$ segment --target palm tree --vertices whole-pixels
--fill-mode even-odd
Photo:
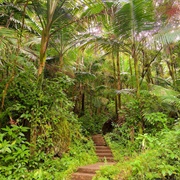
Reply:
[[[105,52],[100,54],[106,54],[109,58],[111,54],[112,56],[112,61],[114,72],[114,86],[113,88],[119,91],[120,91],[122,87],[121,88],[120,67],[120,58],[119,49],[124,48],[121,44],[120,41],[117,36],[113,32],[113,20],[115,13],[117,5],[112,3],[108,4],[101,2],[98,1],[92,5],[86,6],[88,7],[86,11],[82,14],[84,18],[85,17],[89,20],[87,28],[86,33],[83,33],[81,38],[82,40],[82,45],[80,46],[87,47],[93,43],[95,55],[98,52]],[[115,111],[118,118],[119,113],[119,109],[121,108],[121,95],[119,92],[115,98],[116,105],[115,106],[116,111]]]
[[[134,61],[134,65],[136,80],[137,96],[139,96],[140,90],[140,86],[139,77],[140,73],[139,72],[139,67],[138,46],[138,37],[140,33],[148,30],[152,29],[154,24],[154,9],[152,1],[140,0],[131,0],[127,3],[126,3],[117,11],[115,19],[115,32],[120,36],[126,41],[128,40],[131,45],[131,55]]]
[[[27,37],[29,36],[28,32],[23,34],[23,29],[25,29],[30,32],[32,32],[32,31],[31,27],[25,24],[25,15],[27,19],[31,20],[31,18],[25,13],[27,5],[28,5],[29,1],[4,1],[4,2],[0,4],[0,23],[1,27],[0,30],[1,50],[0,48],[1,54],[1,61],[2,79],[6,81],[3,92],[1,107],[3,110],[6,95],[8,90],[9,86],[20,71],[25,69],[25,66],[20,61],[22,55],[26,57],[30,60],[31,59],[36,59],[37,57],[36,53],[34,52],[24,44],[29,40],[23,37]]]
[[[42,30],[41,35],[40,57],[39,64],[38,72],[38,76],[41,76],[43,72],[45,66],[46,58],[46,54],[50,37],[52,32],[53,32],[53,25],[54,25],[56,21],[60,20],[60,17],[64,16],[66,14],[62,11],[62,7],[66,1],[60,2],[57,0],[54,1],[52,0],[49,1],[32,1],[33,9],[37,15],[39,21],[41,25]],[[58,11],[59,9],[59,13]]]

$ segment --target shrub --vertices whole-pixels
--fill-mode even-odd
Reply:
[[[0,178],[2,179],[6,179],[6,178],[10,179],[14,179],[15,176],[16,178],[17,179],[24,179],[26,174],[28,170],[28,165],[30,156],[30,152],[29,148],[30,144],[27,142],[24,136],[24,132],[26,132],[27,128],[25,127],[13,125],[14,126],[3,128],[2,129],[3,132],[0,135]]]
[[[83,133],[88,135],[91,134],[97,134],[102,132],[102,128],[105,121],[106,122],[108,118],[106,115],[102,114],[97,114],[99,115],[95,114],[91,115],[90,113],[86,113],[85,115],[79,118],[79,122],[80,122],[82,127],[82,131]]]
[[[120,162],[109,169],[105,167],[99,172],[97,177],[107,178],[115,180],[122,179],[130,179],[134,180],[138,179],[142,180],[155,179],[173,179],[175,180],[180,178],[180,153],[179,149],[180,143],[180,124],[178,123],[172,130],[164,129],[153,135],[148,134],[140,135],[137,137],[134,143],[130,142],[126,146],[121,143],[119,137],[119,141],[111,139],[113,133],[105,135],[108,143],[112,149],[116,159]],[[131,150],[137,146],[136,153]],[[109,174],[105,172],[110,172]]]

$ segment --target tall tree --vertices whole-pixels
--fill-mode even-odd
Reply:
[[[135,71],[136,81],[137,96],[139,96],[140,92],[140,86],[139,75],[140,75],[139,71],[139,67],[138,46],[138,37],[141,32],[149,30],[153,28],[154,22],[154,8],[153,3],[152,1],[140,0],[131,0],[127,3],[126,3],[121,7],[119,9],[116,14],[115,23],[115,32],[120,36],[126,41],[128,41],[131,45],[131,54],[132,58],[134,61],[134,67]]]

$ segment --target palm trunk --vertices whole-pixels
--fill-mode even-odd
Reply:
[[[81,115],[84,115],[85,109],[85,93],[83,91],[82,96],[82,104],[81,111]]]
[[[63,67],[63,54],[64,53],[60,52],[59,58],[60,66],[61,71]]]
[[[137,95],[138,99],[140,95],[140,91],[139,76],[139,70],[138,65],[139,61],[138,63],[138,56],[137,58],[135,43],[134,43],[132,47],[132,57],[134,60],[134,67],[135,71],[136,85]]]
[[[167,60],[167,64],[169,72],[169,73],[172,79],[173,85],[176,86],[175,75],[175,71],[174,64],[171,59],[171,62],[168,62]]]
[[[49,39],[49,32],[45,30],[43,30],[42,35],[41,42],[40,57],[38,72],[38,77],[39,77],[41,76],[43,72],[45,67],[46,57],[46,53],[48,45]]]
[[[176,88],[176,74],[175,65],[175,61],[173,59],[172,53],[172,49],[170,45],[168,48],[169,52],[169,56],[170,62],[167,62],[168,67],[170,76],[171,76],[174,88],[175,86]]]
[[[41,18],[40,21],[41,22],[43,29],[41,39],[41,45],[40,54],[40,58],[38,72],[38,77],[40,77],[41,76],[43,72],[45,67],[46,57],[46,53],[49,41],[50,36],[50,32],[53,22],[53,18],[55,11],[58,6],[58,0],[48,0],[47,3],[47,21],[45,25],[43,24]]]
[[[119,50],[119,46],[117,49],[117,58],[116,56],[117,60],[117,81],[118,79],[117,84],[117,88],[120,92],[121,88],[121,82],[120,71],[121,73],[120,67],[120,63]],[[122,94],[118,93],[118,98],[117,96],[118,102],[117,101],[118,107],[118,120],[119,118],[119,113],[121,112],[119,112],[121,108],[121,95]]]
[[[129,57],[129,68],[130,68],[130,76],[131,76],[131,80],[133,79],[132,63],[131,63],[131,58]],[[133,88],[133,86],[131,82],[130,88]],[[132,81],[131,81],[132,82]],[[128,87],[127,87],[128,88]]]
[[[135,95],[137,95],[137,99],[139,100],[140,94],[140,88],[139,77],[139,73],[138,60],[138,56],[137,58],[135,43],[134,43],[132,47],[132,56],[134,60],[134,67],[135,71],[136,83],[137,94]],[[141,121],[144,121],[140,119],[138,124],[139,128],[139,133],[142,134],[143,132],[143,122]],[[132,127],[131,130],[132,134],[131,132],[131,141],[134,142],[134,133],[132,132],[134,132],[133,128],[135,127]]]
[[[114,80],[114,87],[116,90],[116,69],[115,60],[113,52],[112,51],[112,56],[113,66]],[[115,96],[115,113],[118,118],[118,109],[117,100],[117,96]]]

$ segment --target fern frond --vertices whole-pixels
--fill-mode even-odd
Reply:
[[[167,26],[161,30],[155,35],[154,34],[153,40],[156,42],[160,43],[164,45],[179,41],[180,39],[180,26],[179,26],[175,28],[172,25],[170,26],[171,25]]]

